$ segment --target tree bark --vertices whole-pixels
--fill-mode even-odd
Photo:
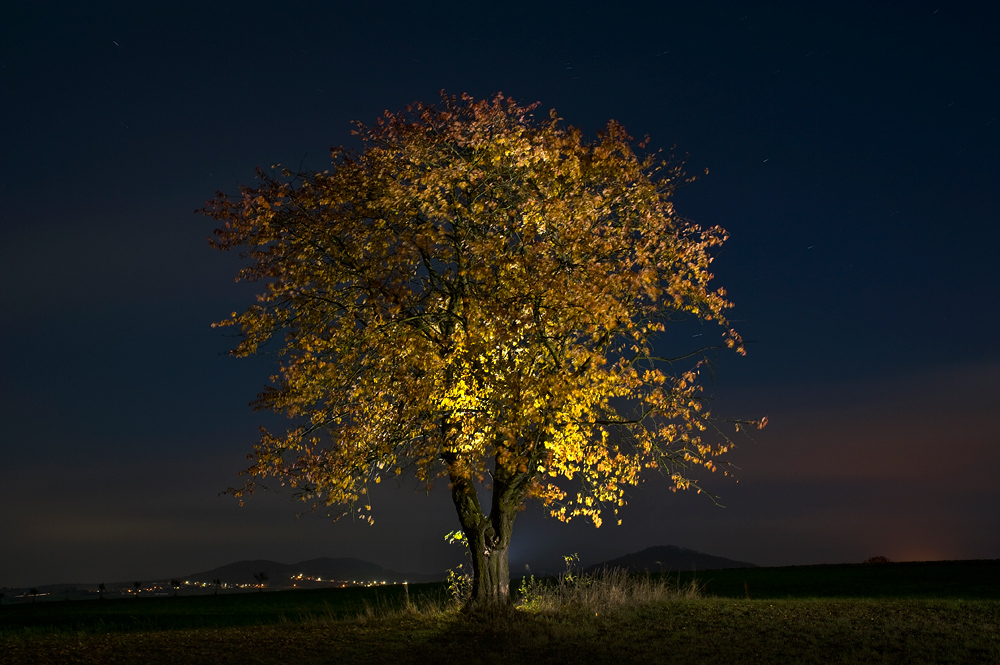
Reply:
[[[525,494],[527,483],[519,474],[510,474],[499,468],[494,475],[490,516],[484,516],[473,481],[458,472],[456,464],[449,461],[449,476],[453,499],[472,560],[473,576],[471,596],[466,607],[473,609],[509,606],[511,602],[508,554],[514,519]]]

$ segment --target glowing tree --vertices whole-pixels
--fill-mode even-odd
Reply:
[[[248,261],[239,278],[263,283],[257,304],[221,323],[241,329],[236,356],[253,355],[274,338],[279,343],[280,372],[255,402],[256,408],[286,413],[298,423],[283,434],[264,431],[237,497],[254,491],[256,479],[274,477],[300,490],[302,499],[371,517],[365,498],[369,484],[409,471],[424,483],[446,476],[473,562],[472,605],[509,603],[508,549],[515,515],[528,499],[537,499],[560,521],[583,516],[599,527],[609,512],[617,519],[627,490],[647,468],[665,472],[677,490],[696,486],[688,471],[697,465],[715,471],[715,459],[732,445],[723,437],[709,443],[701,435],[711,423],[697,384],[705,348],[668,359],[656,343],[670,322],[686,316],[720,325],[720,345],[744,353],[739,335],[727,325],[725,292],[709,289],[709,250],[727,238],[722,228],[702,229],[676,215],[670,196],[686,179],[679,166],[657,155],[637,156],[623,127],[611,121],[593,142],[552,113],[545,121],[500,94],[489,100],[443,96],[439,106],[415,105],[356,131],[365,144],[362,152],[332,149],[332,167],[323,173],[258,172],[259,185],[231,198],[220,193],[205,211],[222,223],[212,244],[221,249],[238,249]],[[489,506],[480,505],[477,482],[492,492]]]

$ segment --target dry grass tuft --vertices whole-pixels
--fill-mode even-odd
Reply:
[[[565,612],[610,613],[671,600],[702,598],[703,586],[694,578],[683,584],[678,579],[675,583],[665,577],[653,578],[649,575],[631,575],[621,569],[606,569],[594,574],[585,574],[574,572],[573,567],[578,558],[574,555],[565,557],[568,569],[553,580],[538,580],[532,575],[522,581],[517,607],[530,612],[551,614]]]

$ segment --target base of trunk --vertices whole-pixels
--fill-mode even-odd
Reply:
[[[469,543],[473,566],[473,580],[471,592],[467,607],[507,607],[511,605],[508,547],[506,542],[497,543],[492,528],[487,528],[474,540],[470,539]],[[509,541],[509,537],[503,540]]]

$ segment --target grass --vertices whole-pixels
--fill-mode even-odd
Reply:
[[[567,557],[567,570],[554,579],[537,580],[532,576],[521,580],[516,607],[528,613],[560,614],[593,614],[598,617],[601,613],[620,612],[624,608],[634,608],[676,600],[701,598],[703,586],[694,576],[681,583],[679,577],[676,582],[668,576],[630,575],[620,569],[607,570],[594,574],[576,574],[572,569],[573,557]]]
[[[696,577],[704,584],[706,595],[745,599],[747,590],[753,599],[807,598],[919,598],[1000,600],[1000,560],[976,561],[913,562],[869,565],[853,564],[823,565],[721,570],[697,573]],[[689,574],[680,576],[683,581],[691,578]]]
[[[0,608],[0,663],[467,663],[734,663],[1000,663],[1000,586],[995,584],[996,564],[975,567],[980,577],[938,564],[882,566],[875,572],[843,567],[810,567],[711,572],[693,584],[684,576],[625,576],[618,572],[599,576],[525,581],[523,609],[488,615],[469,615],[454,610],[442,585],[412,585],[408,588],[353,589],[130,600],[38,603]],[[877,596],[865,598],[856,593],[865,578]],[[940,578],[957,580],[950,596],[940,589]],[[714,585],[739,597],[704,595]],[[757,587],[762,592],[783,597],[753,597]],[[896,597],[888,593],[894,583],[900,590]],[[744,580],[752,593],[745,598]],[[784,592],[799,590],[798,598]]]
[[[232,628],[347,618],[370,611],[398,607],[405,604],[405,596],[411,592],[400,585],[374,588],[351,588],[217,595],[75,601],[56,601],[3,606],[0,610],[0,639],[19,636],[28,637],[53,633],[129,633],[147,631]],[[423,602],[441,597],[443,592],[438,585],[412,585],[414,597]]]

